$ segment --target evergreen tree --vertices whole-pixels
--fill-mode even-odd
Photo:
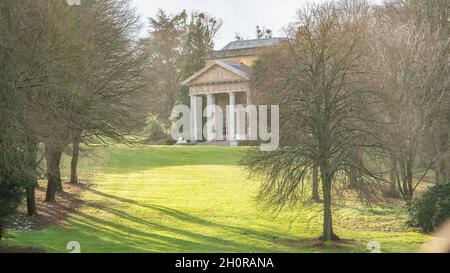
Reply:
[[[201,12],[194,12],[190,15],[185,11],[172,16],[160,9],[155,17],[150,19],[150,25],[151,29],[148,38],[144,39],[141,44],[148,57],[147,62],[147,79],[146,81],[151,93],[148,104],[152,106],[152,114],[162,123],[167,127],[170,126],[170,116],[173,106],[177,104],[188,104],[188,88],[181,85],[181,83],[196,72],[204,67],[208,56],[212,51],[214,47],[213,39],[221,26],[221,21]]]

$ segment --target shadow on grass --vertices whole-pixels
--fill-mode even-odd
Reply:
[[[399,208],[392,206],[385,205],[381,207],[376,207],[372,208],[368,207],[364,207],[360,205],[356,204],[339,204],[336,206],[336,210],[340,210],[345,209],[352,211],[356,211],[359,215],[367,215],[386,216],[390,216],[394,214],[399,213]]]
[[[131,215],[123,211],[103,204],[88,202],[84,202],[85,205],[118,217],[117,221],[111,221],[78,211],[73,214],[79,216],[72,219],[84,232],[88,231],[89,236],[95,236],[97,241],[107,237],[109,244],[116,245],[122,248],[125,244],[127,250],[134,252],[150,251],[161,252],[272,252],[273,249],[251,245],[213,236],[206,235],[177,227],[174,225],[167,225]],[[155,210],[176,220],[199,226],[217,229],[222,232],[224,231],[230,234],[228,235],[237,234],[246,236],[250,239],[260,241],[272,241],[275,234],[269,234],[245,228],[215,223],[186,213],[162,206],[143,204],[134,200],[118,197],[95,190],[89,190],[93,193],[114,200],[148,209]],[[136,225],[141,225],[152,229],[156,232],[150,232],[135,228]],[[133,228],[123,223],[121,220],[133,222]],[[137,248],[132,246],[142,246]],[[168,234],[163,235],[159,233]]]

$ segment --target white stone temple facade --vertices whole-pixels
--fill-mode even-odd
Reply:
[[[261,52],[265,47],[276,45],[285,40],[282,38],[267,38],[269,39],[246,40],[235,41],[230,43],[220,51],[215,51],[207,61],[206,66],[202,69],[183,82],[183,84],[189,86],[189,93],[191,100],[191,138],[193,142],[202,141],[205,134],[208,141],[223,141],[227,140],[232,146],[237,145],[239,141],[246,140],[246,134],[237,134],[237,117],[235,111],[236,107],[251,105],[251,93],[250,86],[251,68]],[[204,108],[207,115],[214,120],[208,127],[204,133],[201,127],[204,116]],[[215,113],[216,106],[223,110],[223,113]],[[221,118],[223,122],[217,122]],[[226,125],[221,128],[220,124]],[[252,128],[247,128],[247,132]]]

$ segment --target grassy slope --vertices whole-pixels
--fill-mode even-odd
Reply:
[[[254,197],[258,186],[256,181],[248,180],[246,172],[239,164],[244,148],[178,147],[162,147],[115,147],[101,153],[101,157],[84,160],[81,165],[81,174],[86,177],[93,169],[97,169],[91,178],[95,186],[83,194],[83,199],[86,203],[79,213],[70,217],[70,227],[53,226],[40,231],[22,233],[10,232],[10,238],[2,243],[43,248],[52,252],[66,252],[65,246],[70,241],[80,241],[83,252],[367,252],[366,246],[369,241],[379,241],[384,252],[403,252],[416,250],[428,237],[419,233],[402,231],[403,214],[396,209],[379,209],[373,212],[366,210],[359,206],[342,206],[336,213],[336,231],[342,237],[355,240],[339,247],[318,248],[303,239],[319,237],[321,229],[321,213],[319,207],[284,213],[276,218],[269,212],[257,207]]]

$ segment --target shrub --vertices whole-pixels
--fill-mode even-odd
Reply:
[[[0,241],[3,236],[3,231],[4,219],[8,216],[14,214],[23,197],[23,190],[20,178],[20,170],[18,165],[20,162],[19,153],[13,146],[3,140],[0,135],[0,207]]]
[[[437,185],[432,187],[419,198],[412,202],[409,208],[409,217],[408,224],[413,227],[419,228],[426,232],[434,232],[436,229],[450,218],[450,183],[442,185]]]
[[[3,227],[5,218],[11,214],[15,213],[16,209],[20,203],[23,195],[23,191],[19,183],[13,183],[2,181],[0,181],[0,241],[3,236]]]
[[[154,117],[150,117],[147,121],[147,125],[144,130],[143,132],[145,139],[144,143],[147,144],[172,144],[173,141],[169,133],[169,129],[163,124],[155,118]]]

